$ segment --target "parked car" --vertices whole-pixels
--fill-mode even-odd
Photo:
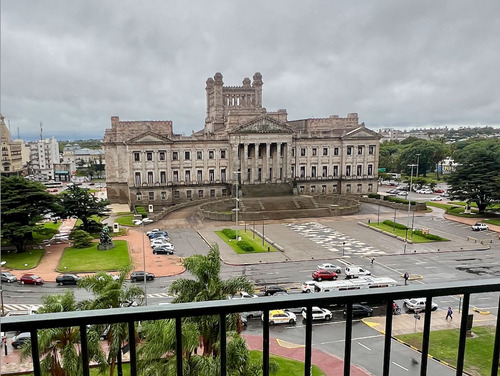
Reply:
[[[21,284],[29,284],[40,285],[44,283],[43,279],[38,276],[34,274],[24,274],[20,279]]]
[[[312,310],[312,317],[313,321],[316,320],[327,320],[327,321],[331,320],[332,316],[332,314],[330,310],[314,306],[313,305]],[[305,307],[303,308],[302,309],[302,316],[304,320],[307,319],[307,308]]]
[[[352,313],[353,317],[362,317],[366,316],[369,317],[373,315],[373,309],[370,307],[365,305],[354,303],[352,306]],[[347,313],[345,308],[343,312],[344,317]]]
[[[301,289],[303,293],[308,293],[315,292],[315,281],[306,281],[302,283]]]
[[[296,322],[296,316],[293,312],[286,310],[273,310],[269,312],[269,324],[272,325],[286,323],[295,324]],[[264,321],[264,315],[262,315],[262,321]]]
[[[340,274],[342,270],[343,269],[339,266],[334,264],[328,263],[324,263],[317,266],[317,269],[320,269],[334,271],[335,273]]]
[[[272,295],[274,295],[279,292],[283,292],[287,293],[286,289],[280,286],[276,285],[266,285],[263,290],[265,296]]]
[[[145,276],[146,276],[146,280],[149,281],[154,280],[155,276],[153,273],[146,273],[143,271],[134,271],[131,275],[130,277],[132,282],[143,281]]]
[[[31,336],[30,332],[22,332],[12,338],[12,340],[11,344],[14,349],[18,349],[24,345],[25,343],[30,342],[31,338]]]
[[[429,200],[432,201],[441,201],[444,199],[440,196],[436,196],[434,197],[433,197]]]
[[[474,231],[478,231],[489,230],[489,226],[484,223],[478,222],[471,226],[471,229]]]
[[[406,299],[402,302],[406,308],[411,311],[423,311],[425,308],[426,298],[414,298],[410,299]],[[437,303],[432,302],[432,306],[431,311],[436,311],[438,307]]]
[[[152,248],[154,248],[160,246],[168,246],[172,244],[169,241],[161,239],[158,240],[152,240],[150,244]]]
[[[438,189],[434,189],[434,193],[442,193],[446,192],[442,189],[436,188]]]
[[[339,277],[338,276],[336,272],[327,270],[320,269],[313,272],[312,275],[313,280],[321,281],[324,280],[335,280]]]
[[[1,275],[1,281],[4,282],[10,283],[15,282],[17,281],[17,277],[11,273],[9,272],[2,272]]]
[[[400,191],[396,194],[403,196],[407,196],[408,194],[408,192],[406,191]]]
[[[162,236],[167,237],[168,237],[168,233],[166,232],[167,231],[161,230],[156,229],[149,232],[147,234],[150,239]]]
[[[450,196],[449,193],[445,192],[444,192],[439,195],[442,197],[449,197]]]
[[[345,272],[346,278],[356,278],[360,276],[369,275],[371,275],[371,272],[358,266],[351,266],[345,268]]]
[[[153,247],[153,254],[166,254],[173,255],[174,253],[174,249],[173,245],[169,244],[165,244],[165,245]]]
[[[390,189],[385,193],[394,194],[398,194],[399,192],[399,190],[397,189]]]
[[[58,283],[60,285],[67,285],[65,284],[72,285],[76,285],[81,278],[79,276],[72,274],[65,274],[56,277],[56,283]]]
[[[254,298],[258,298],[258,296],[254,294],[250,294],[244,291],[239,292],[239,293],[232,297],[232,299],[245,299]]]

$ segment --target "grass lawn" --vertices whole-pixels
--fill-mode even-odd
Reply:
[[[131,221],[134,219],[134,215],[132,214],[127,214],[129,215],[124,215],[116,218],[115,221],[115,222],[120,224],[121,225],[130,226],[134,226],[133,222]]]
[[[23,270],[30,269],[36,267],[39,263],[44,253],[44,249],[35,249],[20,253],[17,253],[2,251],[1,260],[6,262],[5,266],[9,268],[19,270]]]
[[[487,219],[483,221],[486,223],[495,225],[500,226],[500,219]]]
[[[380,222],[380,224],[374,223],[370,223],[369,226],[380,229],[385,232],[392,234],[395,234],[400,237],[405,238],[406,234],[406,230],[400,229],[396,229],[392,226],[387,225]],[[409,228],[407,238],[415,243],[421,243],[434,242],[439,240],[434,240],[428,239],[419,235],[411,233],[413,232]],[[444,239],[443,241],[448,241],[448,239]]]
[[[103,220],[109,216],[105,215],[101,216],[97,215],[93,215],[89,218],[92,220],[96,221],[97,223],[101,223],[102,221]],[[75,227],[81,226],[83,222],[79,219],[78,219],[75,225]]]
[[[262,238],[256,235],[254,240],[253,237],[253,233],[249,230],[246,231],[242,229],[238,231],[238,236],[241,237],[241,240],[246,242],[253,246],[254,250],[253,252],[245,252],[237,245],[237,241],[234,239],[230,239],[224,234],[220,231],[216,231],[217,235],[227,243],[236,253],[241,254],[248,254],[261,253],[268,252],[268,246],[273,253],[278,250],[267,242],[264,242],[264,245],[262,245]]]
[[[474,375],[490,375],[495,331],[494,327],[478,327],[473,327],[472,331],[477,337],[466,339],[466,350],[465,355],[464,370]],[[429,354],[437,358],[456,366],[456,362],[458,349],[459,333],[458,329],[453,330],[431,331],[430,336],[430,343]],[[414,346],[421,349],[422,345],[422,333],[415,333],[396,336],[401,340]]]
[[[270,354],[270,359],[271,359],[279,364],[279,370],[276,375],[280,376],[291,375],[304,375],[304,363],[299,361],[280,357]],[[253,360],[262,359],[262,351],[251,351],[251,359]],[[321,376],[325,375],[317,366],[313,365],[312,368],[312,376]]]
[[[75,273],[80,272],[94,272],[102,270],[107,271],[121,269],[130,265],[130,260],[127,242],[123,240],[115,240],[114,243],[116,244],[115,248],[105,251],[97,250],[98,242],[93,243],[93,246],[86,248],[80,248],[69,247],[65,249],[58,266],[58,271],[63,272],[71,272]]]

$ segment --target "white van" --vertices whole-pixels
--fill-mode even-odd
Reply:
[[[367,276],[371,275],[371,272],[358,266],[350,266],[345,268],[345,274],[346,278],[356,278],[360,276]]]

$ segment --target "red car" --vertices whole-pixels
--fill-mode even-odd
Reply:
[[[336,280],[338,277],[337,273],[336,273],[332,271],[321,269],[319,269],[312,273],[312,277],[313,279],[318,281],[327,280]]]
[[[34,274],[24,274],[20,279],[21,284],[29,284],[40,285],[44,283],[43,279],[38,276]]]

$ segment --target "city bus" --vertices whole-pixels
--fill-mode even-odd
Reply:
[[[349,280],[331,281],[314,282],[314,292],[320,292],[337,291],[350,290],[377,288],[395,286],[397,286],[397,282],[391,278],[385,277],[380,277],[364,276],[358,278]]]
[[[46,181],[41,183],[47,188],[58,188],[63,186],[62,182],[58,181]]]

